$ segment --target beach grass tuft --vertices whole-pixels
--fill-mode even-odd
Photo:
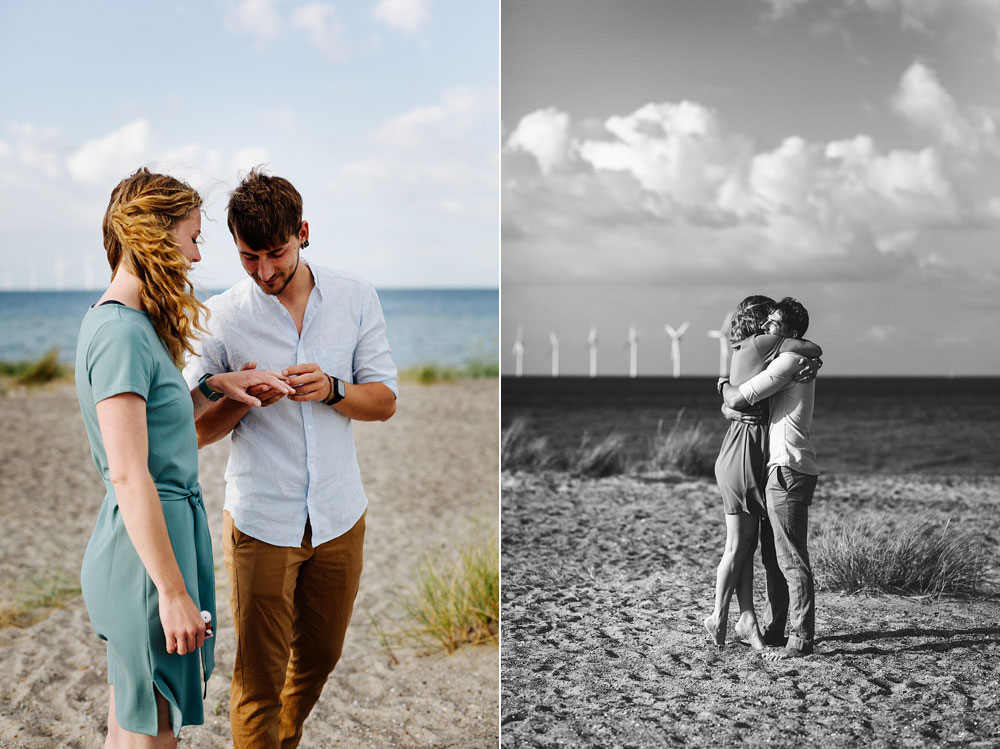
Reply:
[[[653,471],[661,471],[667,469],[675,469],[688,476],[714,477],[715,458],[713,454],[714,438],[703,426],[701,422],[696,422],[693,426],[681,425],[685,409],[681,408],[672,427],[664,435],[662,419],[658,424],[656,434],[650,441],[649,456],[646,466]]]
[[[532,472],[556,469],[565,467],[565,460],[554,451],[546,437],[533,435],[528,419],[522,417],[514,420],[507,429],[503,430],[501,438],[501,470]]]
[[[406,638],[420,642],[435,641],[451,653],[464,645],[497,642],[499,619],[499,552],[495,534],[470,540],[455,554],[440,553],[426,556],[416,566],[412,585],[399,598],[408,616],[418,623],[403,633]]]
[[[630,447],[626,435],[616,431],[598,439],[585,432],[578,447],[567,450],[558,450],[551,445],[547,437],[535,434],[528,419],[524,417],[517,418],[503,431],[501,443],[501,466],[503,470],[533,472],[548,470],[566,470],[585,478],[597,478],[634,473],[676,471],[688,476],[701,477],[714,477],[713,438],[699,421],[692,426],[682,424],[683,408],[670,431],[664,434],[660,423],[655,437],[650,439],[646,456],[637,456]]]
[[[69,377],[72,372],[71,368],[59,363],[59,349],[53,348],[35,361],[0,362],[0,378],[13,380],[16,384],[28,386],[40,385]]]
[[[848,592],[884,592],[908,595],[945,596],[969,596],[977,594],[985,562],[982,543],[974,533],[954,527],[949,520],[942,522],[929,516],[919,515],[893,527],[889,518],[883,517],[881,521],[859,520],[852,523],[839,522],[820,530],[811,542],[818,586]]]
[[[400,371],[400,379],[421,384],[431,384],[441,382],[449,382],[462,379],[479,379],[499,376],[499,366],[497,362],[484,359],[472,359],[460,366],[444,365],[429,363],[413,366]]]
[[[0,628],[11,627],[25,628],[43,620],[54,609],[62,606],[81,592],[78,584],[68,582],[63,574],[47,578],[34,578],[27,580],[30,587],[12,602],[0,602]]]
[[[627,473],[628,461],[625,436],[621,433],[613,432],[602,439],[593,439],[586,432],[583,436],[580,447],[574,452],[570,460],[570,467],[575,474],[589,478],[599,478]]]

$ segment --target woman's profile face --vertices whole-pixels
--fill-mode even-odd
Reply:
[[[177,222],[170,232],[172,237],[179,247],[184,256],[188,260],[189,268],[201,259],[198,242],[201,231],[201,210],[194,210],[184,218]]]

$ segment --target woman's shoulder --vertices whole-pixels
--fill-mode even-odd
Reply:
[[[92,307],[86,313],[80,329],[80,340],[86,342],[92,349],[96,344],[107,347],[126,346],[141,346],[148,347],[151,335],[155,337],[155,330],[146,314],[133,308],[116,304],[106,304]]]

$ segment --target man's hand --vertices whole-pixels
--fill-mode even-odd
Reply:
[[[821,358],[815,358],[799,357],[798,364],[802,365],[802,369],[792,378],[795,382],[806,383],[815,379],[823,363]]]
[[[326,373],[315,363],[305,363],[282,369],[282,375],[286,377],[288,382],[295,390],[295,394],[289,396],[290,400],[299,402],[310,401],[322,401],[330,396],[332,384]]]
[[[247,389],[247,394],[256,397],[260,402],[261,407],[269,406],[284,397],[287,393],[267,385],[256,385]],[[257,361],[252,361],[245,364],[240,371],[253,370],[257,368]]]
[[[748,407],[746,411],[741,411],[731,408],[724,403],[721,407],[721,411],[724,417],[730,420],[752,425],[757,425],[763,422],[763,406],[760,404],[754,406]]]

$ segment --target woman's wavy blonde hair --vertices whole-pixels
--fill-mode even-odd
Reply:
[[[191,341],[201,330],[201,313],[207,313],[207,308],[194,296],[194,288],[188,277],[189,264],[170,233],[177,223],[203,206],[201,196],[187,184],[170,176],[152,173],[144,167],[117,184],[113,192],[102,223],[104,242],[113,276],[122,266],[140,280],[140,300],[159,337],[164,343],[175,364],[182,365],[185,353],[194,353]]]
[[[740,302],[733,316],[729,333],[731,343],[736,343],[761,333],[771,311],[775,303],[773,299],[762,295],[753,295],[747,297]]]

